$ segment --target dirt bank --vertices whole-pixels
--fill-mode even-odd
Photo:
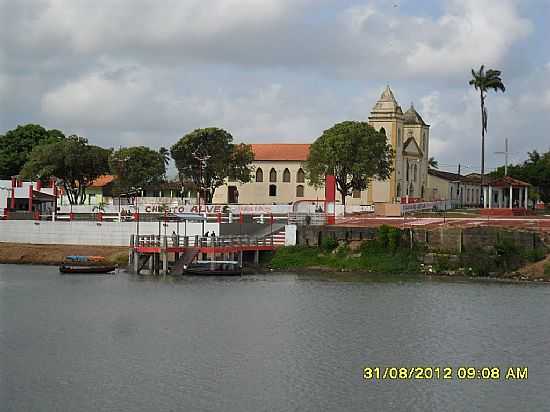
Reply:
[[[31,264],[58,265],[66,255],[80,255],[103,256],[110,262],[117,263],[122,265],[127,263],[128,251],[128,247],[116,246],[95,246],[73,245],[44,245],[32,244],[4,243],[0,242],[0,263]]]

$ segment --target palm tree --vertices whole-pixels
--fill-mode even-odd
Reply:
[[[430,157],[428,160],[428,163],[429,167],[436,169],[438,169],[438,162],[434,157]]]
[[[483,200],[483,190],[485,174],[484,170],[485,164],[484,158],[485,152],[485,135],[487,131],[487,124],[488,117],[485,102],[488,90],[492,89],[496,92],[500,91],[505,92],[505,87],[500,76],[502,71],[490,69],[486,71],[484,69],[484,65],[482,65],[477,73],[473,68],[472,71],[472,78],[468,83],[476,89],[480,91],[481,107],[482,132],[481,151],[481,187],[482,185],[481,195]]]
[[[163,147],[159,147],[159,152],[163,159],[165,166],[169,166],[168,165],[170,161],[170,152],[167,148]]]

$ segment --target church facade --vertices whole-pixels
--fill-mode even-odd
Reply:
[[[345,200],[347,205],[368,205],[378,202],[397,202],[401,197],[424,198],[428,196],[427,185],[428,171],[429,127],[412,105],[404,114],[389,85],[382,93],[368,117],[368,122],[377,130],[384,128],[389,142],[395,151],[394,169],[389,179],[383,181],[373,180],[366,190],[354,193]],[[303,166],[309,152],[309,144],[251,144],[254,155],[253,174],[251,182],[244,184],[229,182],[216,190],[213,201],[219,203],[262,204],[286,204],[302,200],[324,200],[324,188],[314,188],[307,183]]]

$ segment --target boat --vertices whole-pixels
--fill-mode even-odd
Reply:
[[[185,275],[202,276],[242,276],[242,269],[238,263],[229,263],[209,262],[207,263],[198,263],[190,265],[185,269],[184,273]]]
[[[69,266],[61,265],[59,268],[60,273],[69,274],[105,274],[116,270],[116,266],[90,266],[86,267],[78,266]]]
[[[83,256],[75,255],[73,256],[66,256],[59,268],[60,273],[69,274],[105,274],[116,270],[117,266],[107,262],[103,256]]]

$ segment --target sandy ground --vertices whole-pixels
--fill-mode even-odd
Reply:
[[[35,264],[56,265],[60,264],[64,257],[70,255],[104,256],[109,261],[116,263],[123,264],[127,261],[128,251],[128,247],[116,246],[94,246],[72,245],[42,245],[34,244],[4,243],[0,242],[0,263]]]

